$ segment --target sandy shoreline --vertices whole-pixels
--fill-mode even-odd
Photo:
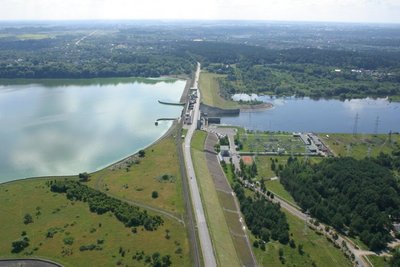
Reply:
[[[273,104],[271,103],[261,103],[263,104],[249,105],[241,105],[240,108],[240,112],[258,112],[266,110],[273,108]]]

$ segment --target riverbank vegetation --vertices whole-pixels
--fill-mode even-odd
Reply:
[[[102,214],[91,212],[87,203],[73,199],[67,199],[65,195],[57,193],[51,191],[49,185],[53,179],[30,179],[0,185],[0,199],[3,204],[0,210],[1,225],[0,232],[2,239],[0,243],[0,252],[1,258],[25,258],[39,257],[53,260],[65,266],[87,266],[89,257],[91,265],[100,266],[104,265],[111,266],[119,265],[124,266],[159,266],[153,264],[160,262],[183,266],[189,265],[188,247],[186,233],[181,224],[161,215],[164,225],[158,225],[157,230],[147,231],[143,226],[131,227],[126,227],[109,211]],[[23,249],[18,252],[12,254],[12,243],[18,241],[26,241],[29,246],[16,246]],[[24,215],[29,213],[32,217],[32,223],[24,224]],[[146,212],[148,217],[159,216],[151,212]],[[102,205],[106,202],[95,202]],[[169,238],[165,238],[167,231]]]
[[[335,158],[325,160],[317,164],[310,164],[294,159],[288,160],[289,163],[280,174],[282,183],[301,207],[320,220],[351,236],[358,236],[372,250],[377,251],[386,248],[387,243],[393,239],[389,232],[393,227],[393,222],[400,219],[400,200],[399,196],[400,190],[397,182],[392,173],[386,168],[381,166],[371,159],[356,160],[352,158]]]

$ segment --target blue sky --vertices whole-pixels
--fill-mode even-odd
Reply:
[[[323,21],[356,22],[400,23],[400,0],[196,0],[73,0],[0,0],[0,20],[19,20],[24,19],[28,20],[37,19],[42,20],[67,19],[213,19],[268,20],[303,21]]]

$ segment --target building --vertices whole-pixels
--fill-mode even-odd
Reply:
[[[229,157],[230,155],[230,151],[229,146],[220,146],[220,153],[222,157]]]

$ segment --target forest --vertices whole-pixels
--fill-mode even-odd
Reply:
[[[390,170],[376,162],[377,160],[366,158],[362,160],[358,160],[351,158],[334,158],[325,160],[317,164],[312,164],[295,159],[289,158],[287,166],[280,172],[281,182],[294,198],[304,211],[308,212],[319,220],[334,227],[339,231],[350,236],[358,236],[372,251],[378,251],[386,248],[388,242],[393,239],[390,232],[393,228],[393,223],[400,220],[400,189],[397,181]]]
[[[289,226],[287,222],[285,214],[280,209],[279,205],[268,201],[261,197],[255,196],[254,197],[246,196],[242,185],[236,183],[233,188],[240,203],[241,212],[243,213],[247,225],[254,236],[265,242],[269,242],[271,239],[279,242],[286,245],[289,241]]]
[[[345,98],[400,96],[400,52],[398,48],[400,41],[400,29],[394,26],[376,27],[369,25],[322,25],[318,24],[306,25],[296,25],[259,23],[233,24],[196,22],[186,23],[133,23],[124,25],[114,24],[110,23],[82,25],[39,25],[27,27],[12,24],[0,25],[0,78],[85,78],[108,77],[157,77],[167,75],[189,75],[194,69],[196,61],[200,61],[205,69],[211,72],[227,75],[219,80],[223,96],[227,97],[238,92],[277,95],[290,95],[347,99]]]
[[[90,188],[80,182],[73,180],[55,180],[48,183],[52,192],[61,193],[65,193],[68,199],[74,201],[82,201],[88,203],[90,211],[99,214],[103,214],[110,211],[120,221],[127,227],[135,227],[142,226],[149,231],[157,230],[157,227],[163,224],[163,219],[159,216],[152,216],[146,213],[148,212],[142,209],[130,205],[117,199],[110,197],[103,193]]]

